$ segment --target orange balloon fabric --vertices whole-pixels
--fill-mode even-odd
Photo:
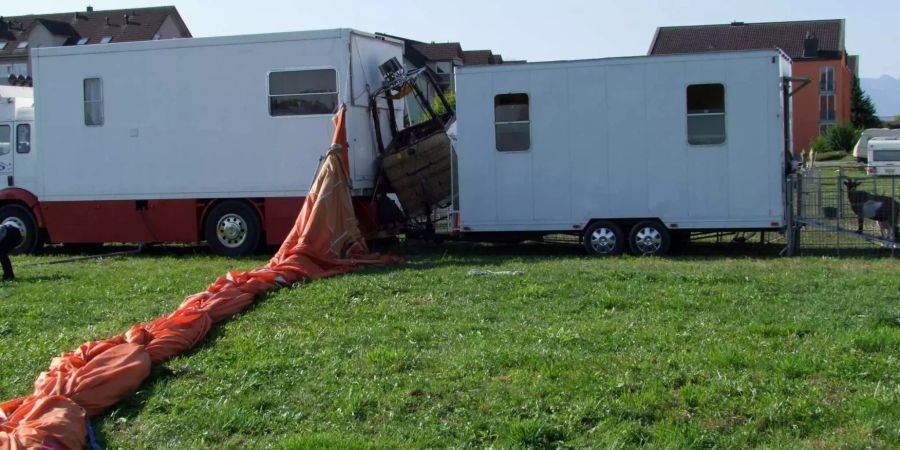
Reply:
[[[73,401],[62,396],[44,396],[23,398],[0,404],[0,450],[39,449],[81,449],[86,441],[85,411]]]
[[[35,383],[32,396],[0,403],[0,450],[39,449],[81,449],[86,442],[86,416],[96,416],[135,391],[149,375],[152,364],[158,364],[186,351],[204,339],[213,324],[230,318],[270,291],[296,282],[342,274],[364,265],[394,263],[396,258],[371,256],[360,232],[349,189],[345,109],[342,105],[334,118],[335,130],[331,147],[322,161],[318,174],[292,230],[276,254],[266,266],[246,272],[232,272],[218,279],[204,291],[187,297],[173,313],[150,322],[134,325],[125,334],[101,341],[90,342],[53,360],[48,371],[41,373]]]

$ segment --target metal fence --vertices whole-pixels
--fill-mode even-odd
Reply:
[[[900,179],[896,177],[883,177],[869,176],[858,166],[834,166],[805,169],[791,176],[788,182],[789,213],[788,218],[788,253],[796,254],[870,255],[874,253],[900,255],[898,240],[898,214],[900,210]]]

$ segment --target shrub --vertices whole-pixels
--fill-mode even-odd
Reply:
[[[824,139],[828,151],[852,152],[853,148],[861,136],[862,130],[855,128],[851,124],[842,123],[829,128],[820,137]]]
[[[823,135],[819,135],[814,138],[810,143],[810,149],[814,151],[817,154],[827,153],[832,151],[830,146],[828,142]]]
[[[439,97],[435,96],[430,104],[432,108],[438,115],[446,113],[446,109],[441,101]],[[444,95],[451,107],[455,109],[456,105],[456,97],[454,91],[445,91]]]

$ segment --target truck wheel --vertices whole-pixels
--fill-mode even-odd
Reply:
[[[259,246],[262,233],[260,220],[254,208],[242,201],[224,201],[213,207],[207,215],[204,226],[204,236],[212,252],[219,255],[232,257],[249,255],[255,251]]]
[[[624,251],[626,239],[620,227],[614,223],[609,221],[598,221],[591,224],[586,230],[583,237],[583,244],[585,249],[589,254],[599,256],[612,256],[619,255]]]
[[[629,234],[629,245],[631,253],[638,256],[661,256],[667,254],[671,244],[671,238],[669,232],[663,224],[657,221],[643,221],[634,226]]]
[[[23,206],[16,204],[12,204],[0,208],[0,225],[9,222],[16,224],[22,230],[23,240],[13,251],[14,254],[33,254],[38,252],[43,246],[43,242],[41,232],[37,227],[37,223],[33,215],[29,209]]]

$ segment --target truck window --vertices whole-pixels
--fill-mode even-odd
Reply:
[[[725,89],[723,84],[699,84],[687,86],[687,131],[689,145],[713,145],[725,143],[726,138],[725,101]]]
[[[0,125],[0,155],[6,154],[10,152],[10,133],[11,129],[9,125]]]
[[[31,129],[29,124],[19,124],[16,128],[16,151],[21,154],[30,153],[30,149],[31,139],[30,133]]]
[[[269,110],[271,116],[311,115],[332,114],[336,112],[338,104],[337,75],[335,69],[319,69],[315,70],[283,71],[270,72],[269,77]]]
[[[103,104],[102,82],[100,78],[86,78],[83,83],[84,93],[84,123],[88,126],[100,126],[104,124]]]
[[[503,94],[495,96],[494,102],[496,147],[497,151],[526,151],[530,149],[530,129],[529,98],[527,94],[521,93]]]

